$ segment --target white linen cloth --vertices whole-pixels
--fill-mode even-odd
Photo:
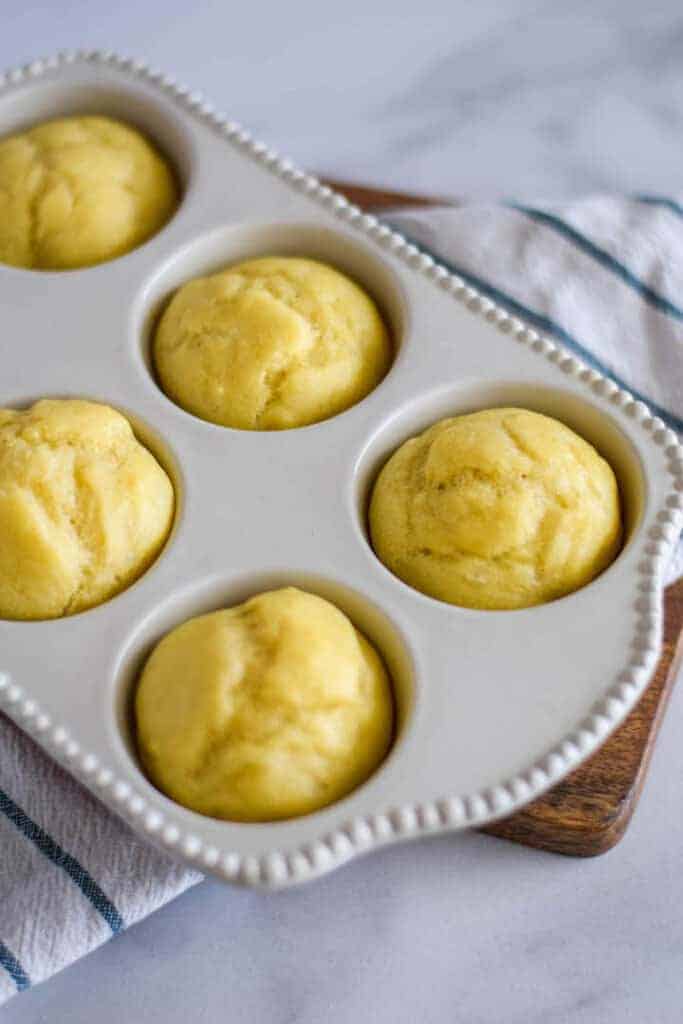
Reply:
[[[613,198],[600,196],[561,206],[470,205],[403,211],[389,218],[394,225],[476,287],[642,398],[668,424],[683,434],[683,202],[664,197]],[[15,993],[47,978],[200,880],[201,875],[177,864],[142,841],[57,766],[4,717],[0,716],[0,1004]],[[681,572],[680,545],[669,578]]]

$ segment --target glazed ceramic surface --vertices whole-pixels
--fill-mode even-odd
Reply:
[[[371,848],[412,836],[484,825],[532,800],[586,758],[625,717],[648,683],[661,643],[662,573],[680,526],[683,497],[683,451],[670,431],[642,403],[485,298],[391,230],[273,153],[166,76],[110,54],[79,52],[32,65],[6,75],[0,96],[0,135],[64,113],[102,113],[128,120],[150,136],[174,164],[184,191],[176,216],[156,237],[123,258],[88,269],[54,274],[0,267],[3,327],[0,405],[21,406],[41,397],[81,397],[109,403],[124,412],[175,480],[178,507],[172,536],[155,564],[137,583],[109,602],[74,617],[42,622],[0,622],[0,707],[136,830],[193,865],[230,881],[275,888],[312,878]],[[310,816],[272,824],[240,824],[208,819],[174,804],[153,787],[140,771],[129,721],[135,677],[155,641],[186,617],[243,600],[255,592],[291,582],[335,601],[381,650],[395,682],[399,725],[392,753],[368,782],[342,801]],[[368,545],[365,515],[369,490],[379,466],[401,442],[441,417],[500,404],[528,407],[557,417],[595,444],[618,474],[626,519],[626,545],[612,566],[589,586],[554,603],[515,612],[476,611],[443,604],[406,587],[379,562]],[[193,417],[167,399],[154,380],[149,353],[153,324],[173,290],[184,281],[238,260],[272,254],[309,256],[335,265],[373,293],[393,331],[396,357],[386,378],[364,401],[326,422],[287,432],[250,432],[221,428]]]

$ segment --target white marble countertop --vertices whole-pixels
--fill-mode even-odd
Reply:
[[[677,732],[683,715],[682,691],[671,702],[641,805],[623,843],[601,859],[582,861],[557,858],[477,835],[420,841],[366,858],[309,887],[273,896],[235,890],[207,881],[52,981],[11,1001],[4,1013],[6,1024],[113,1024],[122,1020],[150,1024],[202,1024],[226,1019],[254,1024],[333,1024],[354,1021],[394,1024],[515,1024],[679,1022],[683,997],[680,951],[683,946],[683,819],[680,812],[683,751]],[[534,0],[439,0],[363,2],[232,5],[213,2],[72,0],[30,5],[4,0],[0,36],[0,66],[13,65],[62,47],[97,46],[135,54],[177,75],[301,164],[337,177],[445,195],[551,197],[600,190],[680,192],[683,103],[683,9],[677,0],[638,5],[618,0],[575,0],[572,4]]]
[[[666,192],[681,189],[680,136],[683,113],[683,13],[677,0],[636,4],[625,0],[448,0],[348,0],[338,6],[305,0],[289,4],[223,4],[218,0],[145,0],[69,0],[32,4],[3,0],[0,68],[63,48],[93,45],[139,56],[174,74],[301,165],[342,178],[440,194],[475,196],[557,197],[599,190]]]

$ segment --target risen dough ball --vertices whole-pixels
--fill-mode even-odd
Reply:
[[[139,245],[161,228],[171,215],[178,202],[177,186],[167,163],[144,137],[131,127],[102,116],[80,116],[44,122],[24,132],[0,140],[0,262],[24,268],[61,270],[87,266],[117,257]]]
[[[414,588],[446,602],[473,608],[511,610],[550,601],[585,585],[609,565],[619,549],[621,537],[620,500],[613,470],[593,447],[561,423],[546,416],[516,408],[501,408],[445,419],[401,446],[383,467],[373,490],[369,516],[372,543],[379,558],[395,574]]]
[[[393,707],[390,683],[379,655],[339,609],[321,598],[291,587],[261,594],[238,606],[191,619],[164,636],[143,668],[135,703],[138,743],[143,765],[153,782],[179,804],[212,817],[242,821],[269,821],[310,813],[344,796],[366,779],[385,756],[392,737]]]
[[[0,408],[0,619],[46,619],[76,613],[106,600],[133,582],[155,558],[169,533],[174,509],[174,491],[167,475],[148,450],[137,441],[126,418],[108,406],[80,400],[41,400],[24,412]]]
[[[336,270],[316,261],[296,258],[262,258],[234,266],[212,276],[194,279],[179,289],[162,316],[154,342],[154,361],[162,388],[173,401],[200,418],[229,427],[267,430],[299,427],[331,417],[359,401],[374,388],[387,371],[391,357],[389,336],[375,303],[360,287]]]

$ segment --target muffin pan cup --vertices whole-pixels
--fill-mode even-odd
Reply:
[[[123,258],[88,269],[50,274],[0,266],[0,301],[3,311],[1,406],[27,404],[39,397],[82,397],[108,403],[124,412],[173,477],[178,498],[173,535],[156,562],[130,589],[91,611],[49,622],[0,621],[0,706],[23,730],[144,836],[201,869],[246,885],[277,888],[319,875],[364,851],[402,838],[484,825],[532,800],[588,757],[629,712],[649,681],[661,644],[662,573],[679,532],[683,499],[683,453],[676,436],[638,400],[476,292],[407,241],[279,157],[167,77],[107,53],[66,54],[7,74],[0,96],[0,134],[65,113],[97,112],[125,118],[152,137],[175,165],[185,190],[177,214],[157,236]],[[398,711],[397,738],[387,759],[366,783],[340,802],[308,816],[271,824],[242,824],[209,819],[174,804],[150,784],[139,768],[132,736],[130,708],[134,680],[148,651],[167,630],[192,615],[242,600],[262,589],[289,584],[300,585],[336,602],[380,649],[395,681]],[[368,543],[365,512],[370,486],[379,466],[402,441],[443,416],[501,404],[526,406],[556,416],[596,445],[618,472],[626,519],[626,543],[613,565],[591,584],[559,601],[520,611],[477,611],[443,604],[406,587],[377,560]],[[287,432],[245,432],[218,427],[189,415],[166,398],[154,381],[149,354],[151,328],[171,290],[189,278],[247,257],[273,254],[322,258],[352,276],[376,297],[394,333],[396,358],[385,380],[361,403],[328,421]]]

